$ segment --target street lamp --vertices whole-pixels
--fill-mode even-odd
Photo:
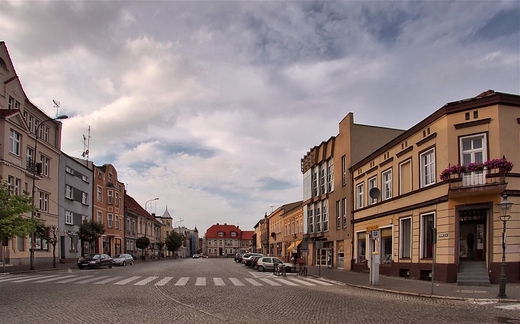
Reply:
[[[506,293],[506,285],[507,281],[506,272],[506,258],[505,254],[506,242],[506,223],[510,220],[511,216],[509,213],[511,209],[513,203],[507,200],[507,195],[503,193],[502,200],[498,205],[500,208],[500,219],[503,223],[502,242],[502,256],[501,269],[499,283],[499,289],[498,298],[507,298]]]
[[[182,225],[183,219],[181,218],[180,217],[179,221],[175,222],[175,227],[177,227],[177,223],[180,223],[182,227]]]
[[[30,165],[32,174],[32,203],[33,209],[31,214],[31,218],[35,218],[35,191],[36,187],[35,182],[36,178],[37,166],[36,159],[37,155],[37,151],[38,137],[40,129],[46,122],[66,119],[69,117],[66,115],[60,115],[53,118],[46,119],[36,126],[35,131],[35,137],[33,157]],[[35,233],[32,233],[31,236],[30,259],[30,269],[34,271],[34,259],[35,237]]]
[[[152,199],[151,199],[145,202],[145,209],[147,212],[147,203],[153,201],[159,200],[159,198],[154,198]]]

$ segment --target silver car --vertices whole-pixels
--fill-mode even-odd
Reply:
[[[266,271],[264,270],[274,271],[275,265],[280,264],[284,264],[286,269],[287,274],[288,273],[292,272],[296,272],[296,267],[294,264],[285,262],[275,257],[263,257],[259,259],[258,259],[256,264],[258,272],[259,271]]]
[[[116,265],[124,266],[128,264],[131,265],[133,265],[134,261],[133,257],[129,254],[119,254],[113,258],[113,262],[115,266]]]

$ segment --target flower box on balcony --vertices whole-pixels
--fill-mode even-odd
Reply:
[[[441,181],[446,181],[452,179],[465,178],[470,176],[475,177],[475,175],[482,175],[484,180],[486,174],[496,174],[505,175],[505,173],[510,172],[514,167],[513,163],[508,161],[504,158],[488,160],[482,163],[471,163],[468,165],[456,165],[450,166],[441,172],[440,177]],[[482,180],[478,182],[486,182]]]

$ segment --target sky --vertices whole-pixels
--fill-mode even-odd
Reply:
[[[63,121],[62,152],[80,158],[85,149],[84,135],[88,140],[89,158],[95,165],[113,164],[129,195],[150,211],[162,216],[167,206],[176,226],[196,227],[202,234],[215,223],[236,225],[250,231],[264,215],[285,204],[301,200],[303,195],[300,159],[313,147],[338,134],[338,123],[350,112],[354,113],[354,123],[402,129],[410,128],[447,103],[475,96],[489,89],[509,93],[520,94],[520,1],[133,1],[12,1],[0,0],[0,40],[4,40],[28,98],[51,117],[64,113],[70,117]],[[57,110],[52,100],[60,101]]]

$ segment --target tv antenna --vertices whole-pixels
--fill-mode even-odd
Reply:
[[[59,113],[58,112],[58,111],[60,107],[60,101],[55,100],[53,99],[54,108],[56,108],[56,115],[57,117]]]
[[[89,159],[89,146],[91,135],[91,129],[89,125],[88,127],[88,134],[87,136],[83,135],[83,141],[84,149],[82,155],[83,158],[88,161]]]

